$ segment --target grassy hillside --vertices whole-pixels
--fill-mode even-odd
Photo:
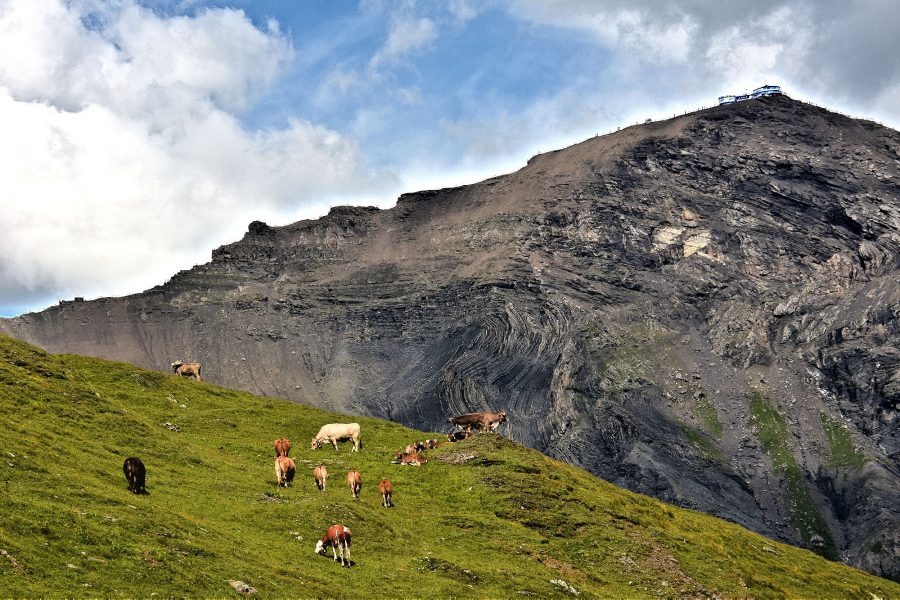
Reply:
[[[257,397],[120,364],[74,356],[55,356],[0,336],[0,551],[0,595],[103,596],[235,596],[227,580],[243,580],[265,596],[569,596],[568,586],[585,595],[780,597],[900,597],[900,586],[761,537],[729,523],[628,492],[493,434],[431,451],[433,460],[422,469],[388,464],[392,451],[425,435],[387,422],[362,418],[363,452],[309,451],[309,440],[323,423],[347,418],[283,401]],[[347,569],[312,553],[316,538],[337,521],[352,528],[354,568]],[[283,434],[292,440],[299,473],[293,487],[281,490],[274,485],[272,441]],[[148,467],[147,496],[129,493],[121,468],[124,458],[138,455]],[[394,481],[396,509],[383,510],[376,487],[382,476]],[[364,487],[359,501],[352,500],[344,479],[348,467],[361,470]],[[331,474],[327,491],[319,493],[312,484],[312,467],[326,463]]]

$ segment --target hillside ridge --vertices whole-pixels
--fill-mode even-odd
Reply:
[[[584,472],[489,433],[429,452],[430,461],[420,469],[389,464],[393,449],[428,434],[376,419],[359,418],[365,443],[361,452],[311,450],[303,443],[321,424],[340,417],[311,407],[247,394],[103,360],[70,355],[57,356],[0,335],[0,413],[6,425],[0,432],[0,478],[6,490],[0,497],[0,594],[18,596],[231,595],[230,581],[245,582],[261,596],[442,596],[503,597],[516,594],[614,596],[895,597],[899,585],[753,534],[735,525],[617,488]],[[335,521],[353,530],[352,566],[349,570],[311,552],[316,540]],[[277,488],[272,469],[272,439],[288,434],[299,473],[292,487]],[[148,468],[147,496],[129,493],[120,464],[130,455],[140,456]],[[382,509],[375,483],[384,476],[394,481],[395,508]],[[359,500],[351,499],[342,477],[350,467],[362,471],[363,490]],[[312,484],[313,465],[326,463],[331,474],[324,493]]]

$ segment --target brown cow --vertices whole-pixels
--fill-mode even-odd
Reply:
[[[458,431],[448,434],[448,442],[457,442],[467,438],[473,435],[473,433],[469,431],[461,430],[463,431]]]
[[[450,418],[450,422],[464,429],[471,432],[474,427],[482,431],[486,430],[491,432],[496,431],[500,424],[507,422],[508,418],[506,411],[501,411],[496,413],[490,412],[480,412],[472,413]]]
[[[439,443],[437,439],[428,439],[430,440],[426,440],[425,445],[426,449],[433,449],[438,447]]]
[[[275,457],[284,456],[288,456],[292,446],[290,442],[287,438],[282,437],[274,441],[274,445],[276,453]]]
[[[286,487],[291,484],[296,472],[296,466],[293,460],[285,456],[280,456],[275,459],[275,469],[276,479],[279,486]]]
[[[314,470],[314,475],[317,488],[321,491],[325,490],[328,473],[327,468],[323,465],[317,465]]]
[[[145,487],[146,475],[146,470],[144,465],[140,459],[133,457],[126,459],[123,465],[123,470],[128,482],[129,490],[136,494],[147,494]]]
[[[361,473],[357,470],[352,470],[348,472],[347,477],[348,486],[350,487],[351,494],[354,498],[358,499],[360,494],[361,486]]]
[[[399,460],[399,464],[404,465],[415,466],[419,466],[423,465],[427,463],[427,459],[421,454],[417,453],[407,453],[397,457]]]
[[[379,489],[382,495],[383,501],[382,505],[386,508],[393,507],[392,497],[393,491],[392,483],[388,480],[384,479],[379,484]]]
[[[418,441],[408,445],[405,450],[406,453],[410,453],[421,452],[425,450],[426,446],[425,442]]]
[[[176,375],[183,377],[194,377],[197,381],[202,381],[201,372],[201,364],[196,362],[186,362],[179,360],[172,363],[171,365]]]
[[[330,527],[322,538],[317,543],[315,549],[315,554],[324,554],[326,547],[332,547],[334,561],[338,561],[338,551],[340,551],[340,561],[342,566],[351,567],[350,554],[350,549],[352,534],[351,530],[345,526],[338,524]],[[344,558],[345,550],[346,552],[346,565]]]

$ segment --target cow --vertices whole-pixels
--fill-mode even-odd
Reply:
[[[292,446],[289,440],[283,437],[280,438],[274,441],[275,453],[276,458],[280,456],[288,456]]]
[[[471,432],[474,427],[482,431],[487,430],[493,432],[498,428],[500,424],[507,422],[508,418],[506,411],[501,411],[497,413],[489,412],[480,412],[472,413],[450,418],[449,421],[467,431]]]
[[[351,530],[343,525],[337,524],[330,527],[322,538],[316,544],[315,551],[316,555],[325,554],[326,547],[332,547],[334,561],[338,561],[338,550],[340,553],[340,558],[341,566],[351,567],[350,554],[350,549],[352,534]],[[346,551],[346,565],[344,557]]]
[[[179,360],[172,363],[171,365],[176,375],[183,377],[194,377],[197,381],[202,381],[201,372],[201,364],[196,362],[186,362]]]
[[[129,490],[136,494],[148,494],[145,488],[146,474],[146,470],[144,465],[140,459],[133,457],[125,459],[123,466],[123,470],[128,483]]]
[[[325,443],[331,443],[337,452],[338,442],[348,440],[352,442],[351,452],[361,450],[360,425],[356,423],[345,424],[339,423],[335,423],[322,426],[317,435],[311,440],[311,449],[315,450]]]
[[[379,484],[379,490],[382,495],[383,501],[382,505],[386,508],[393,507],[392,497],[393,491],[392,483],[388,480],[384,479]]]
[[[398,463],[402,465],[419,466],[426,464],[427,460],[422,454],[416,453],[410,453],[396,452],[394,463]]]
[[[317,465],[314,470],[314,476],[317,488],[321,491],[325,490],[328,473],[327,468],[323,465]]]
[[[426,449],[434,449],[438,447],[439,443],[437,439],[428,439],[430,440],[426,440],[425,445]]]
[[[425,442],[418,441],[408,445],[405,450],[406,453],[410,453],[421,452],[425,450],[426,446]]]
[[[463,431],[458,431],[448,434],[448,442],[457,442],[467,438],[473,435],[473,433],[469,431],[461,430]]]
[[[286,487],[291,484],[296,472],[296,466],[293,460],[286,456],[280,456],[275,458],[275,471],[277,484],[282,487]]]
[[[361,473],[357,470],[350,470],[347,475],[347,480],[352,496],[358,500],[361,488]]]

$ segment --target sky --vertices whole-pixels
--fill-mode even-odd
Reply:
[[[321,216],[338,204],[393,206],[400,193],[471,183],[520,168],[530,156],[650,118],[659,119],[712,104],[720,94],[742,93],[765,83],[780,84],[789,95],[900,129],[900,3],[896,0],[397,0],[0,0],[0,316],[13,316],[77,296],[89,298],[134,293],[167,281],[174,273],[208,261],[213,248],[240,239],[252,220],[278,225]]]

